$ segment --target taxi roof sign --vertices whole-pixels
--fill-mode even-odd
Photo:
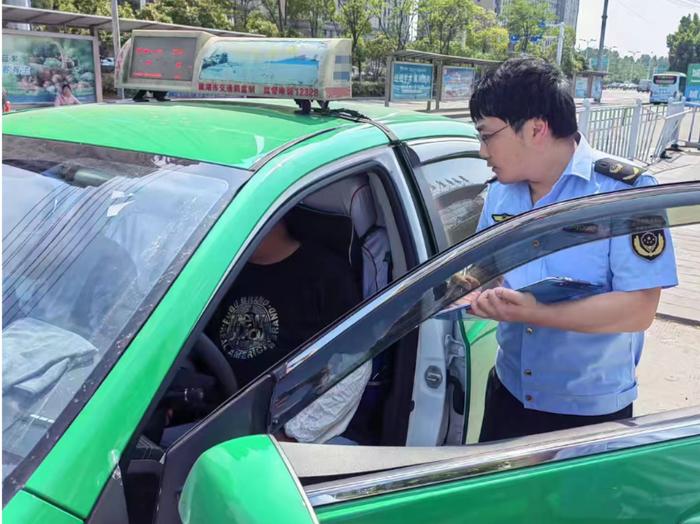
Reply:
[[[350,98],[352,94],[351,40],[346,39],[247,38],[231,37],[217,37],[203,31],[177,31],[135,30],[120,51],[116,65],[115,78],[118,87],[146,90],[171,91],[191,93],[217,93],[227,96],[243,96],[325,101]]]

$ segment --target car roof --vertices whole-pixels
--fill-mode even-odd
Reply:
[[[3,132],[7,134],[87,144],[190,159],[249,169],[262,159],[268,157],[285,148],[291,148],[313,135],[319,138],[365,127],[369,134],[374,126],[337,116],[314,113],[307,115],[300,114],[293,101],[264,99],[221,101],[201,100],[137,103],[103,103],[25,111],[3,117]],[[341,101],[332,103],[331,109],[340,108],[352,109],[384,125],[401,140],[447,136],[477,138],[473,126],[438,115],[399,110],[372,105]]]

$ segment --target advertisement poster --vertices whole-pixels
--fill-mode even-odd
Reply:
[[[91,37],[80,38],[52,33],[23,33],[3,31],[2,41],[3,45],[2,54],[3,73],[2,84],[12,104],[53,104],[63,84],[70,84],[74,95],[81,103],[96,102],[95,75],[95,62],[93,54],[93,42]]]
[[[475,75],[475,68],[463,67],[443,66],[442,89],[441,100],[446,101],[466,100],[471,97]]]
[[[687,101],[692,102],[700,102],[700,63],[696,63],[694,64],[689,64],[687,72],[687,80],[685,95]]]
[[[588,77],[578,76],[575,82],[575,89],[574,98],[587,98],[588,82]]]
[[[595,76],[592,81],[592,91],[591,95],[593,99],[599,102],[601,100],[603,88],[603,82],[601,77]]]
[[[393,66],[393,71],[391,99],[395,101],[402,100],[428,100],[432,99],[433,85],[433,66],[429,64],[424,64],[395,62]]]
[[[228,92],[277,97],[293,97],[322,99],[347,98],[351,96],[351,43],[348,39],[320,40],[267,39],[262,46],[258,41],[247,42],[242,39],[226,39],[222,38],[207,46],[202,52],[201,69],[198,79],[198,89],[202,91],[217,90]]]

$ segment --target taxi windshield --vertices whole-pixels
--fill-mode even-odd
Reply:
[[[2,209],[3,231],[3,313],[2,317],[3,369],[3,480],[14,471],[28,457],[36,455],[35,446],[51,446],[86,401],[153,310],[186,261],[251,172],[194,161],[123,150],[5,135],[3,143]]]

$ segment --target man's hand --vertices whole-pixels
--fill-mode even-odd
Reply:
[[[482,318],[487,318],[500,321],[526,323],[531,322],[535,317],[540,305],[532,294],[525,293],[502,287],[497,287],[483,291],[476,291],[469,294],[471,305],[471,313]]]
[[[580,299],[549,304],[538,303],[533,295],[499,287],[493,289],[470,293],[472,300],[471,313],[480,317],[501,321],[522,323],[568,331],[587,333],[615,333],[644,331],[652,324],[658,304],[661,290],[657,288],[629,292],[615,291]]]

